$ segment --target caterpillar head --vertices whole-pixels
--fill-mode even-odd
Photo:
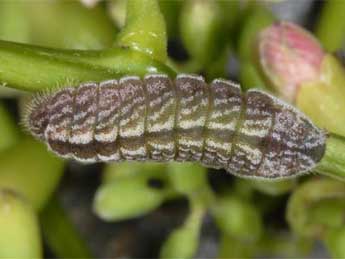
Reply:
[[[47,98],[37,98],[30,104],[25,115],[24,121],[26,129],[28,129],[31,134],[38,138],[42,140],[44,139],[44,133],[47,126],[49,122],[49,110],[47,106],[48,101]]]

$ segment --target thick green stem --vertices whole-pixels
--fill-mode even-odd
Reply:
[[[135,75],[142,76],[149,73],[165,73],[171,76],[176,75],[170,68],[161,62],[165,62],[167,57],[165,23],[156,0],[129,0],[127,8],[127,18],[126,25],[121,34],[119,34],[114,47],[108,49],[89,51],[53,49],[15,43],[4,41],[0,41],[0,83],[15,88],[30,91],[40,91],[68,85],[76,85],[81,82],[90,81],[99,81],[110,79],[118,78],[125,75]]]
[[[165,62],[167,58],[167,38],[164,18],[160,11],[158,1],[154,0],[128,0],[127,5],[127,11],[126,26],[120,34],[117,40],[117,44],[142,52],[154,59],[163,62]]]
[[[57,199],[53,198],[47,205],[43,210],[40,216],[40,220],[42,225],[43,234],[50,248],[58,258],[91,258],[91,254],[84,241],[66,214],[64,210]]]
[[[331,133],[331,136],[327,139],[325,155],[318,165],[315,171],[321,174],[333,177],[343,181],[345,181],[345,137],[335,135]]]
[[[8,42],[4,41],[0,41],[0,82],[14,88],[30,91],[37,91],[51,89],[55,87],[87,81],[98,81],[116,78],[126,75],[133,74],[141,76],[147,73],[155,73],[159,72],[171,75],[175,74],[171,69],[163,64],[153,60],[148,56],[136,51],[124,48],[116,48],[107,50],[97,51],[65,50],[46,48]]]

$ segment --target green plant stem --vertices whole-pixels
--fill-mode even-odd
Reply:
[[[174,75],[174,73],[168,66],[153,60],[148,56],[136,51],[124,48],[116,48],[98,51],[66,50],[46,48],[3,41],[0,41],[0,83],[19,89],[30,91],[35,91],[51,89],[55,87],[87,81],[101,81],[101,80],[118,78],[125,75],[137,75],[141,76],[148,73],[166,73],[170,75]]]
[[[336,178],[340,180],[345,181],[345,137],[340,136],[331,134],[326,143],[326,149],[325,154],[323,158],[317,166],[315,171],[321,174]]]
[[[317,37],[319,38],[325,48],[329,51],[335,51],[343,47],[345,42],[345,21],[344,17],[345,9],[345,1],[341,0],[331,0],[329,1],[325,1],[319,22],[317,25],[316,32]]]
[[[0,41],[0,84],[19,89],[30,91],[40,91],[68,85],[76,85],[81,82],[90,81],[100,81],[108,79],[115,79],[125,75],[135,75],[142,76],[148,73],[165,73],[171,76],[175,75],[174,71],[161,62],[165,62],[167,57],[166,42],[166,35],[164,19],[159,9],[158,2],[154,0],[129,0],[127,4],[127,14],[126,25],[123,30],[118,36],[113,48],[92,51],[72,50],[67,50],[47,48],[9,42],[4,41]]]
[[[154,59],[163,62],[165,62],[167,58],[167,38],[164,17],[160,11],[158,1],[156,0],[127,0],[127,10],[126,25],[119,35],[116,43],[120,46],[124,46],[136,51],[142,52]]]
[[[85,242],[80,235],[66,214],[64,210],[55,196],[47,205],[43,210],[40,215],[40,220],[42,227],[43,234],[50,248],[58,258],[92,258],[91,253],[87,247]]]

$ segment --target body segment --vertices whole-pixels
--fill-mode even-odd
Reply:
[[[194,161],[213,168],[222,168],[236,175],[250,177],[277,178],[288,177],[308,171],[322,158],[325,147],[325,133],[310,122],[308,118],[293,107],[266,93],[254,89],[242,94],[239,86],[229,81],[218,79],[208,85],[201,76],[181,75],[172,80],[165,75],[148,75],[141,79],[137,77],[125,77],[119,80],[83,84],[75,88],[66,88],[37,102],[29,112],[27,122],[29,130],[35,135],[46,142],[51,150],[61,156],[87,162],[132,160],[177,161]]]

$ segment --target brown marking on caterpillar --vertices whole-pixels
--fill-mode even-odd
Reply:
[[[208,85],[201,76],[181,74],[172,80],[166,75],[153,74],[145,76],[143,80],[134,76],[97,83],[84,83],[75,88],[66,88],[35,100],[27,115],[26,124],[31,133],[46,143],[51,150],[60,156],[86,162],[134,160],[151,160],[164,162],[173,160],[180,161],[195,161],[212,168],[223,168],[233,174],[244,177],[275,178],[285,178],[311,171],[324,154],[326,137],[325,132],[319,129],[301,112],[273,96],[258,90],[251,90],[242,94],[239,86],[227,80],[217,79]]]

